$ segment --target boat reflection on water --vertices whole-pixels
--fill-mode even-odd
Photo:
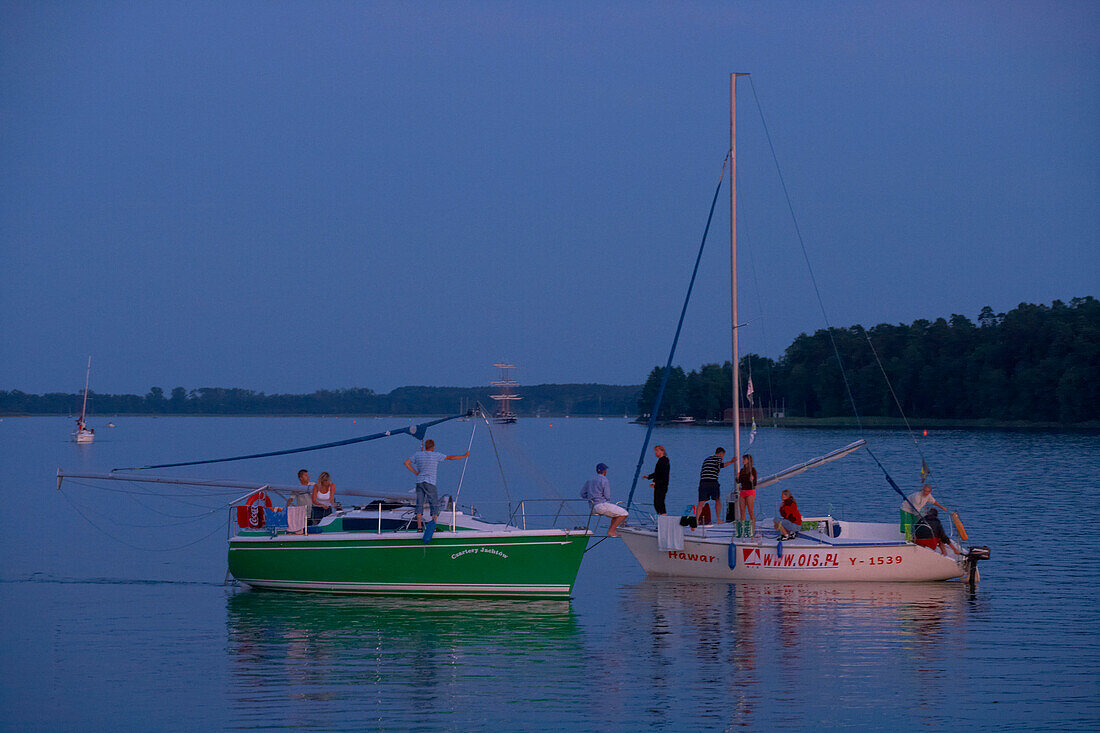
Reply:
[[[232,679],[232,703],[245,726],[280,716],[284,726],[326,726],[325,715],[356,711],[363,715],[384,714],[385,725],[400,728],[424,723],[419,710],[454,710],[456,695],[473,699],[503,685],[535,687],[543,664],[559,670],[577,656],[581,645],[579,626],[568,601],[551,600],[463,599],[368,596],[342,596],[244,591],[232,594],[227,601],[227,648]],[[256,706],[257,698],[269,705]]]
[[[782,721],[755,717],[760,710],[775,711],[777,696],[806,696],[806,685],[813,685],[825,708],[838,705],[858,680],[867,681],[869,670],[881,669],[883,694],[915,703],[934,702],[928,680],[943,682],[944,670],[957,655],[968,616],[981,612],[979,598],[963,583],[872,583],[826,584],[731,583],[649,577],[622,589],[621,616],[638,620],[637,630],[648,629],[648,641],[641,639],[636,658],[650,660],[637,668],[654,690],[652,713],[667,714],[670,726],[678,717],[684,688],[705,691],[696,698],[695,712],[701,725],[773,725]],[[806,717],[786,722],[805,725]],[[841,722],[833,716],[819,722]]]
[[[311,659],[319,652],[337,651],[347,654],[345,647],[378,649],[406,656],[420,647],[459,653],[466,647],[483,652],[487,645],[520,648],[526,653],[536,653],[543,648],[559,650],[579,633],[569,601],[537,600],[478,599],[476,604],[462,599],[340,596],[321,597],[293,594],[241,591],[228,597],[229,637],[237,655],[261,654],[275,642],[285,642],[287,656],[292,658],[308,645]]]

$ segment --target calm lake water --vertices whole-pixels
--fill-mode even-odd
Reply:
[[[408,419],[280,418],[129,418],[95,418],[96,444],[81,447],[68,442],[72,421],[50,417],[0,420],[1,489],[15,515],[0,537],[0,728],[26,730],[271,728],[415,730],[723,730],[737,728],[1097,729],[1100,725],[1099,548],[1088,529],[1100,484],[1100,435],[942,430],[917,439],[935,473],[938,501],[959,512],[974,542],[993,549],[976,590],[957,584],[724,584],[647,579],[620,542],[606,540],[586,555],[571,603],[318,596],[251,592],[225,585],[227,511],[209,512],[213,500],[180,495],[161,497],[91,489],[75,481],[56,492],[54,471],[105,472],[115,467],[247,453],[331,441],[408,424]],[[460,501],[501,519],[510,498],[574,497],[598,460],[609,464],[614,498],[625,499],[645,429],[620,419],[531,419],[494,430],[507,486],[483,425],[478,427]],[[330,471],[338,488],[405,492],[412,480],[401,464],[417,446],[408,436],[308,454],[171,472],[177,475],[292,483],[298,467]],[[863,452],[787,482],[804,513],[895,522],[900,501]],[[672,461],[671,511],[693,500],[699,462],[717,446],[732,444],[726,428],[670,428],[657,432]],[[761,428],[752,452],[763,475],[860,438],[855,431]],[[903,489],[918,488],[920,458],[908,434],[871,430],[864,436]],[[474,423],[452,422],[431,431],[441,451],[464,453]],[[457,487],[461,463],[441,467],[441,494]],[[778,488],[759,491],[762,514],[771,514]]]

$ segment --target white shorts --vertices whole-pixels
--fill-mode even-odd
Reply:
[[[609,517],[624,517],[628,515],[627,511],[618,505],[607,502],[603,502],[595,505],[592,509],[593,513]]]

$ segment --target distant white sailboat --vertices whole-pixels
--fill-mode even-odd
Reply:
[[[77,421],[76,428],[73,432],[73,441],[79,444],[87,444],[94,442],[94,429],[87,427],[86,422],[88,392],[90,375],[91,357],[89,355],[81,413]]]

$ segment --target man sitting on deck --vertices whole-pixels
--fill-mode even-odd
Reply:
[[[774,520],[775,530],[780,533],[779,540],[787,540],[794,539],[802,524],[802,518],[792,494],[787,490],[782,490],[781,495],[781,503],[779,511],[780,517]]]
[[[617,537],[621,536],[616,532],[617,527],[626,519],[628,512],[618,505],[611,503],[610,494],[610,483],[606,476],[608,466],[601,462],[596,467],[597,475],[585,483],[580,494],[581,498],[585,499],[590,502],[591,511],[595,514],[609,517],[611,521],[607,534],[611,537]]]
[[[946,556],[945,546],[949,546],[957,554],[962,555],[961,549],[950,540],[938,518],[938,511],[933,507],[928,509],[924,517],[914,529],[914,543],[936,550],[937,549]]]

